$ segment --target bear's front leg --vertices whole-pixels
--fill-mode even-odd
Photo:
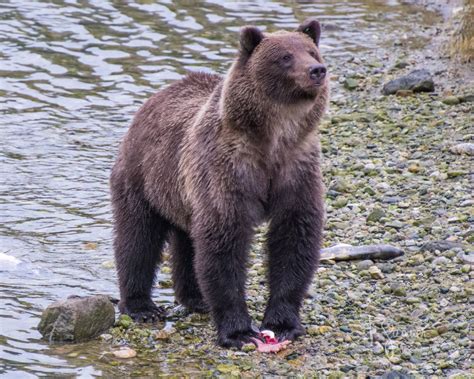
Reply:
[[[246,265],[248,250],[251,238],[252,227],[243,215],[238,215],[233,207],[229,207],[224,215],[208,206],[205,213],[193,222],[192,233],[196,256],[195,261],[195,267],[198,282],[206,303],[210,308],[212,316],[217,328],[218,337],[217,341],[220,346],[241,348],[244,343],[252,342],[251,337],[256,337],[256,333],[251,329],[251,319],[248,313],[245,297]]]
[[[286,191],[275,199],[267,240],[269,257],[269,274],[270,296],[261,328],[274,331],[280,341],[295,339],[305,333],[300,321],[299,312],[319,261],[324,213],[321,191],[318,185],[313,185],[295,192],[293,197],[291,191]]]

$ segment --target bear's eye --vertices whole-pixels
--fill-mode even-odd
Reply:
[[[309,51],[309,54],[314,58],[316,58],[317,57],[316,52],[312,51]]]
[[[286,54],[288,55],[284,55],[282,58],[282,59],[284,62],[288,62],[291,61],[292,57],[290,54]]]

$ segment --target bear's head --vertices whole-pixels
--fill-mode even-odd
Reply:
[[[328,83],[327,70],[319,50],[319,44],[321,29],[319,22],[313,18],[305,20],[294,32],[264,33],[255,27],[249,26],[242,28],[240,36],[240,50],[237,65],[249,77],[258,91],[275,101],[288,104],[307,99],[315,99],[319,93],[327,90]]]

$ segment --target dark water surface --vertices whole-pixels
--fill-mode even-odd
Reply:
[[[342,64],[351,55],[357,56],[394,43],[384,39],[384,31],[399,29],[401,35],[411,31],[413,17],[421,23],[429,22],[430,14],[397,1],[320,1],[315,4],[255,1],[242,2],[126,1],[43,1],[16,0],[0,2],[0,343],[0,377],[21,378],[49,375],[88,377],[101,374],[100,367],[60,348],[50,347],[41,340],[36,328],[41,310],[53,301],[74,294],[83,295],[102,293],[117,296],[116,275],[112,267],[111,222],[108,187],[108,176],[119,142],[140,104],[160,87],[180,77],[188,70],[203,70],[225,73],[236,50],[237,33],[241,25],[255,24],[270,30],[295,27],[307,16],[317,16],[326,26],[322,41],[322,50],[331,66]],[[171,290],[157,290],[156,301],[173,302]]]

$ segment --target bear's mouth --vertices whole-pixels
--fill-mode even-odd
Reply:
[[[312,87],[320,87],[326,84],[326,78],[321,78],[323,79],[311,79]]]

